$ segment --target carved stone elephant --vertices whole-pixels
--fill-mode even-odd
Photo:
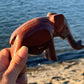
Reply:
[[[80,40],[76,42],[72,36],[70,31],[69,28],[66,18],[63,16],[65,15],[53,13],[49,13],[48,12],[47,17],[41,17],[30,20],[26,22],[16,29],[12,34],[10,39],[11,49],[11,56],[13,57],[17,51],[22,45],[23,47],[23,45],[28,47],[28,51],[30,54],[34,54],[36,55],[41,54],[44,50],[45,57],[51,60],[57,60],[54,44],[53,39],[55,37],[62,37],[60,38],[64,39],[66,38],[71,46],[73,48],[77,50],[79,50],[83,48],[84,48],[84,47],[81,43],[81,40]]]

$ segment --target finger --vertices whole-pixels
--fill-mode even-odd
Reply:
[[[20,75],[17,81],[16,80],[17,84],[27,84],[27,80],[28,82],[27,77],[25,73],[24,74],[20,74]]]
[[[8,67],[9,63],[10,50],[10,48],[6,48],[0,51],[0,71],[4,70]]]
[[[20,74],[22,74],[26,72],[27,68],[26,64]]]
[[[6,76],[7,75],[11,78],[12,77],[17,78],[23,69],[26,64],[28,54],[28,50],[27,47],[23,46],[20,50],[19,49],[14,57],[13,55],[13,57],[8,68],[6,72]]]

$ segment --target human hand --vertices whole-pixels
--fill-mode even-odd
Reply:
[[[28,54],[28,50],[24,45],[23,47],[19,49],[15,55],[11,60],[10,62],[9,58],[10,60],[10,48],[6,48],[0,51],[0,84],[27,84],[27,81],[25,73],[26,69],[26,63]]]

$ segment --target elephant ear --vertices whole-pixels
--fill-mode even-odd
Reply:
[[[56,14],[51,16],[51,20],[54,24],[54,26],[55,32],[59,33],[63,32],[64,26],[64,18],[65,20],[64,15],[60,14]]]
[[[49,12],[47,15],[48,18],[50,15],[55,15],[57,13],[53,13]]]

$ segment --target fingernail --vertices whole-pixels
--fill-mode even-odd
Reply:
[[[26,58],[24,57],[28,55],[28,48],[26,46],[22,46],[18,52],[18,55],[22,58]]]

